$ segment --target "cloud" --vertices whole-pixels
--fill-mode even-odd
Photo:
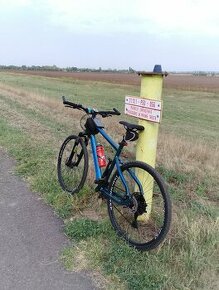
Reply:
[[[13,10],[20,7],[24,7],[32,4],[34,2],[31,0],[0,0],[1,11],[3,9],[9,9],[9,8]]]
[[[162,34],[162,33],[171,34],[190,34],[219,35],[219,19],[218,15],[219,5],[217,0],[183,0],[179,1],[171,0],[153,0],[155,1],[147,0],[104,0],[82,0],[78,1],[72,0],[48,0],[43,2],[44,7],[47,11],[50,22],[54,25],[61,26],[73,31],[86,32],[128,32],[142,32]]]
[[[75,1],[66,0],[62,1],[54,0],[47,0],[43,8],[47,10],[47,14],[52,24],[55,25],[64,27],[70,30],[81,32],[83,31],[94,32],[115,32],[116,30],[120,31],[124,29],[124,24],[122,20],[124,14],[126,13],[124,9],[126,1],[114,1],[116,0],[106,1],[95,0],[89,1],[85,0]]]
[[[95,33],[93,34],[104,33],[148,33],[167,36],[176,35],[192,35],[219,36],[219,19],[218,14],[219,8],[219,4],[218,0],[183,0],[179,1],[173,0],[118,0],[53,0],[0,0],[1,10],[9,6],[11,10],[21,9],[28,6],[29,11],[36,10],[47,19],[49,25],[63,28],[70,31],[81,33]]]
[[[159,1],[149,1],[139,0],[138,2],[142,4],[143,9],[139,9],[139,16],[142,20],[145,19],[151,24],[154,25],[154,30],[165,32],[183,34],[183,33],[209,35],[219,35],[219,18],[218,16],[219,4],[217,0],[185,0],[177,1],[173,0]]]

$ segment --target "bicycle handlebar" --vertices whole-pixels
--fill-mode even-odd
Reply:
[[[121,113],[115,108],[113,108],[113,111],[96,111],[93,109],[91,109],[83,107],[83,105],[74,103],[66,100],[64,95],[63,97],[62,95],[63,105],[64,103],[65,107],[69,107],[75,109],[83,110],[84,111],[88,114],[96,115],[98,114],[102,116],[103,118],[106,117],[114,115],[120,115]]]
[[[74,109],[85,109],[87,108],[82,108],[84,107],[80,104],[77,104],[66,100],[65,97],[66,96],[62,96],[63,103],[66,107],[70,107]]]

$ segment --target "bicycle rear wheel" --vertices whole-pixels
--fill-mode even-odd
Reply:
[[[73,194],[79,191],[83,186],[85,182],[87,176],[88,168],[88,154],[86,146],[82,138],[74,135],[70,135],[72,136],[67,137],[63,143],[60,149],[57,166],[58,178],[60,184],[63,190],[67,191],[69,193]]]
[[[123,238],[132,246],[142,251],[154,249],[164,240],[170,228],[171,216],[171,203],[169,195],[163,180],[159,174],[150,166],[142,162],[136,161],[127,163],[121,166],[121,169],[132,198],[132,202],[129,207],[118,205],[111,199],[108,200],[108,212],[111,223],[117,234]],[[110,182],[109,189],[110,194],[126,198],[126,191],[118,172],[115,172]]]

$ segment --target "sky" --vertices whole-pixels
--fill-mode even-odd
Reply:
[[[60,67],[72,67],[70,66],[109,69],[126,69],[130,67],[136,70],[152,70],[155,64],[161,64],[163,69],[169,71],[190,71],[198,70],[219,71],[219,0],[110,0],[0,0],[0,65],[56,65]]]

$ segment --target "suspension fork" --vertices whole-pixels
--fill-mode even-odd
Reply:
[[[72,149],[69,157],[67,161],[66,160],[66,165],[71,167],[72,166],[78,166],[83,156],[83,152],[82,148],[80,154],[78,154],[77,153],[75,150],[76,146],[78,146],[79,143],[82,138],[79,133],[79,135],[78,137],[75,141],[74,145]],[[82,137],[84,137],[84,141],[83,142],[85,143],[86,147],[87,147],[89,139],[88,137],[84,136]],[[77,161],[72,163],[72,160],[75,154],[76,154],[77,154]]]

